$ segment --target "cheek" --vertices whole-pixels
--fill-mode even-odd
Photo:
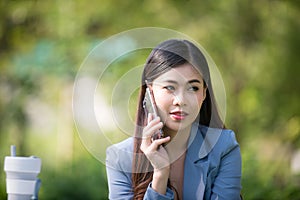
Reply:
[[[163,121],[165,121],[167,114],[168,116],[169,108],[172,104],[172,100],[171,96],[161,92],[160,94],[159,92],[154,95],[154,96],[156,103],[159,115]]]
[[[200,109],[204,98],[203,97],[202,92],[200,95],[200,93],[196,95],[189,95],[187,98],[189,105],[191,105],[193,107]]]
[[[190,105],[188,109],[189,111],[189,119],[192,121],[194,121],[197,117],[199,114],[202,104],[203,100],[203,96],[201,95],[192,95],[194,96],[190,96],[189,101],[189,105]]]
[[[168,107],[171,101],[171,98],[169,96],[162,92],[157,92],[154,96],[156,104],[158,108],[163,109]]]

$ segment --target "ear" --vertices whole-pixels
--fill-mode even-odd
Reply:
[[[153,90],[153,86],[152,83],[147,83],[146,86],[147,87],[150,89],[151,92]]]
[[[152,88],[152,82],[150,82],[147,80],[145,80],[145,84],[147,88],[148,86],[151,90]]]
[[[207,87],[204,87],[203,90],[203,102],[205,100],[206,96]]]

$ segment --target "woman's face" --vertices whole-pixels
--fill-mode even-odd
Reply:
[[[156,102],[159,114],[166,128],[172,131],[177,131],[192,127],[191,125],[197,117],[199,113],[202,103],[205,98],[206,90],[203,79],[199,72],[191,65],[187,63],[179,66],[170,70],[156,78],[153,82],[152,88],[154,97]]]

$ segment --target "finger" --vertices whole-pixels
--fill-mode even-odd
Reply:
[[[159,147],[164,143],[168,142],[169,140],[170,142],[170,136],[167,137],[162,139],[160,139],[156,140],[152,142],[151,141],[149,145],[147,145],[145,141],[143,142],[142,143],[140,147],[141,151],[145,153],[144,154],[149,158],[147,159],[154,160],[158,158],[153,158],[153,155],[156,155],[157,153],[160,149]]]
[[[149,147],[149,151],[156,151],[160,145],[161,145],[170,141],[170,136],[160,139],[154,140]]]
[[[160,118],[158,117],[155,118],[150,121],[149,122],[144,128],[143,130],[144,134],[146,132],[154,126],[160,122]]]
[[[144,128],[143,133],[143,138],[147,138],[152,137],[153,134],[163,127],[163,123],[158,120],[154,120],[152,121]]]
[[[148,113],[147,125],[148,124],[153,120],[153,114],[152,113]]]
[[[148,136],[145,134],[142,139],[141,145],[140,148],[143,152],[148,151],[156,151],[160,145],[169,141],[170,141],[170,137],[169,136],[161,139],[154,140],[153,142],[152,137],[153,134],[149,134],[149,136]],[[156,130],[158,130],[157,128]],[[152,133],[151,131],[150,133]]]

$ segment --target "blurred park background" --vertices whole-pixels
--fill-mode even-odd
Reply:
[[[82,62],[92,48],[107,38],[120,32],[135,28],[152,26],[173,29],[188,35],[201,44],[209,53],[221,72],[226,89],[227,99],[226,125],[235,131],[242,150],[243,165],[242,192],[245,200],[276,199],[300,200],[300,93],[299,89],[300,65],[299,59],[300,45],[300,1],[274,0],[250,1],[251,0],[201,1],[186,0],[138,1],[131,0],[121,1],[112,0],[90,1],[19,1],[1,0],[0,6],[0,166],[4,164],[4,157],[10,154],[10,144],[16,144],[18,156],[36,155],[42,159],[40,199],[106,199],[108,194],[105,170],[105,166],[91,155],[81,142],[75,127],[72,112],[72,91],[76,74]],[[5,172],[0,168],[0,199],[6,199]],[[139,61],[147,58],[140,55]]]

